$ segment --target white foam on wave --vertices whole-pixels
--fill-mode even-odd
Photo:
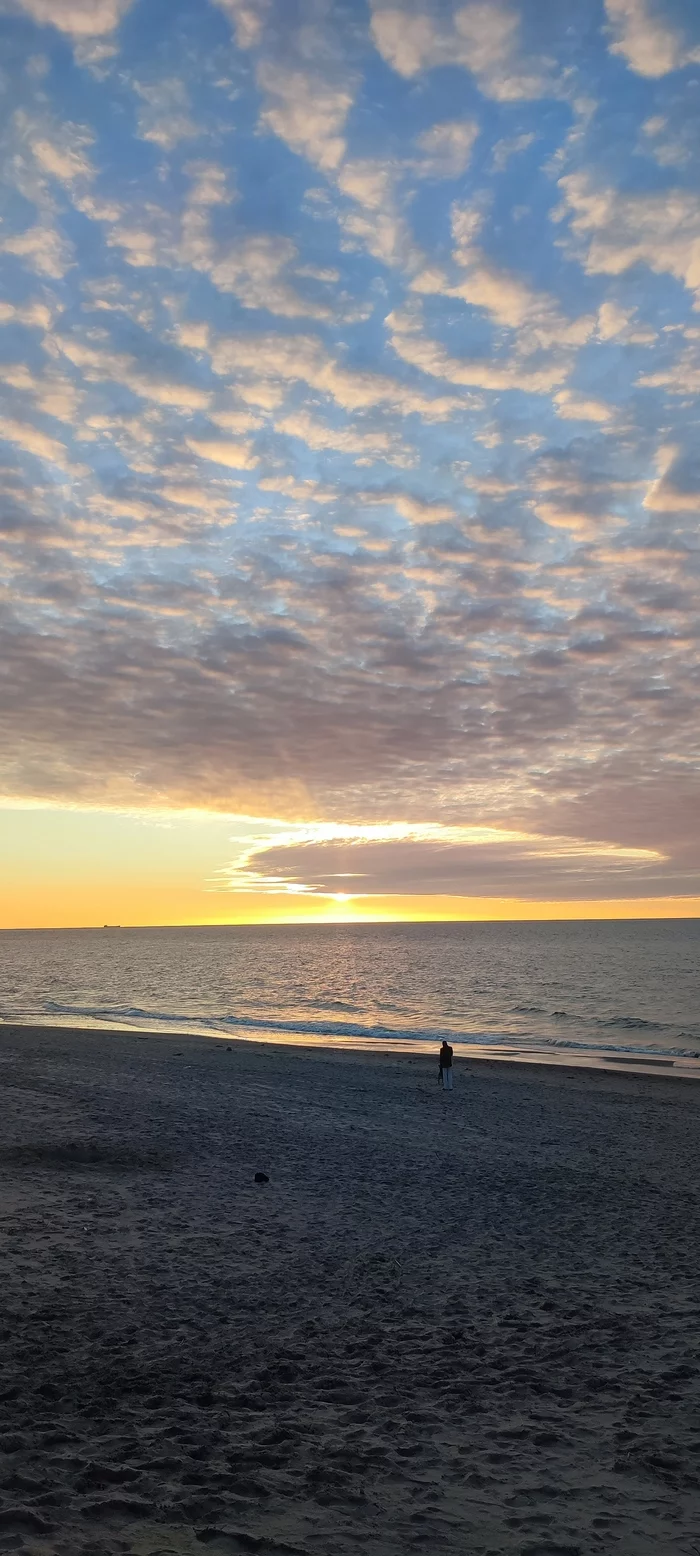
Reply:
[[[652,1073],[661,1069],[700,1074],[700,1050],[664,1046],[663,1050],[629,1044],[603,1044],[509,1032],[459,1031],[452,1028],[399,1028],[340,1021],[276,1020],[264,1017],[226,1015],[219,1017],[196,1016],[123,1006],[101,1007],[73,1006],[47,1000],[44,1007],[46,1014],[59,1018],[60,1024],[161,1032],[175,1031],[287,1045],[317,1046],[400,1053],[431,1053],[445,1037],[459,1056],[611,1068],[622,1066]],[[664,1024],[622,1018],[595,1025],[635,1030],[665,1030]]]

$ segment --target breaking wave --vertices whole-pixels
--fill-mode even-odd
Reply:
[[[325,1038],[329,1045],[357,1047],[383,1045],[430,1047],[446,1038],[455,1046],[497,1048],[507,1044],[510,1051],[566,1050],[580,1053],[699,1059],[700,1047],[678,1047],[664,1044],[663,1048],[609,1042],[605,1043],[509,1031],[459,1030],[452,1027],[398,1027],[340,1020],[278,1019],[266,1016],[213,1016],[167,1012],[128,1006],[77,1006],[48,1001],[44,1005],[45,1014],[96,1024],[166,1031],[175,1029],[233,1037],[255,1037],[264,1034],[269,1042],[276,1034],[281,1041],[306,1037],[316,1042]],[[654,1033],[672,1029],[667,1024],[628,1017],[593,1021],[594,1027]],[[552,1016],[565,1017],[567,1012],[552,1012]],[[540,1013],[530,1006],[528,1013]]]

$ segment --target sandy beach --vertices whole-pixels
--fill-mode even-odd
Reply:
[[[489,1063],[458,1064],[451,1096],[439,1092],[433,1061],[176,1038],[3,1027],[0,1034],[0,1550],[43,1556],[178,1556],[288,1553],[477,1556],[696,1555],[700,1547],[699,1191],[697,1165],[700,1088],[690,1081]]]

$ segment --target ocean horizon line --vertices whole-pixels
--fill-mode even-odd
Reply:
[[[250,929],[305,929],[314,930],[420,926],[424,927],[486,925],[519,926],[527,924],[569,924],[592,923],[600,924],[700,922],[700,911],[675,914],[625,914],[621,915],[591,914],[553,916],[454,918],[350,918],[321,920],[307,919],[292,920],[280,919],[237,921],[113,924],[39,925],[0,926],[0,934],[63,933],[94,933],[140,931]]]

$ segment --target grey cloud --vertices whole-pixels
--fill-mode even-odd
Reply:
[[[650,486],[644,500],[644,507],[653,512],[665,514],[688,514],[696,518],[700,516],[700,458],[694,449],[688,450],[678,446],[671,446],[659,452],[659,476]]]
[[[553,530],[562,530],[585,540],[595,539],[605,529],[618,528],[624,523],[635,488],[634,484],[605,468],[606,452],[596,440],[576,439],[565,449],[557,449],[545,452],[534,461],[531,474],[534,513]]]
[[[308,842],[262,849],[248,862],[260,875],[328,894],[436,894],[458,896],[510,896],[542,898],[549,894],[577,899],[607,894],[642,897],[654,892],[664,878],[663,861],[625,857],[612,851],[595,853],[593,845],[578,845],[575,839],[544,839],[464,844],[441,840],[406,839],[383,842]]]
[[[543,779],[543,792],[547,794],[549,823],[552,830],[575,831],[578,836],[593,838],[599,836],[603,817],[607,834],[624,846],[658,848],[675,860],[675,870],[689,872],[685,892],[692,892],[700,865],[700,790],[697,780],[697,762],[689,748],[680,756],[671,748],[655,748],[655,739],[662,733],[654,698],[640,704],[654,728],[647,742],[630,741],[628,750],[613,752],[599,760],[594,770],[576,761]],[[639,687],[630,688],[638,697]]]
[[[381,805],[382,791],[432,800],[443,785],[457,793],[464,784],[507,773],[517,750],[529,762],[558,766],[585,732],[590,698],[604,729],[608,713],[616,709],[612,739],[646,744],[657,737],[643,718],[617,706],[616,691],[592,654],[587,668],[572,669],[567,653],[526,670],[514,650],[551,630],[523,612],[507,586],[472,562],[472,580],[447,571],[426,588],[437,595],[428,603],[411,589],[409,574],[389,558],[324,555],[299,538],[289,552],[236,546],[238,568],[220,588],[210,579],[200,620],[194,613],[185,645],[175,633],[173,616],[153,614],[154,595],[129,576],[120,585],[132,608],[108,629],[93,608],[66,637],[55,628],[40,638],[26,638],[5,612],[6,647],[21,672],[22,696],[5,707],[5,757],[22,736],[28,756],[37,749],[50,785],[61,781],[85,789],[87,771],[95,774],[95,787],[118,780],[128,791],[130,771],[139,770],[144,790],[168,788],[193,799],[201,790],[224,807],[254,784],[292,779],[329,805]],[[173,560],[168,610],[176,610],[184,561]],[[185,512],[181,539],[194,540]],[[232,607],[241,624],[234,630],[225,617]],[[29,780],[15,769],[12,781],[23,787]],[[190,610],[193,596],[185,592],[180,603]],[[584,637],[580,625],[572,629],[575,643]],[[200,565],[206,565],[206,533]]]

